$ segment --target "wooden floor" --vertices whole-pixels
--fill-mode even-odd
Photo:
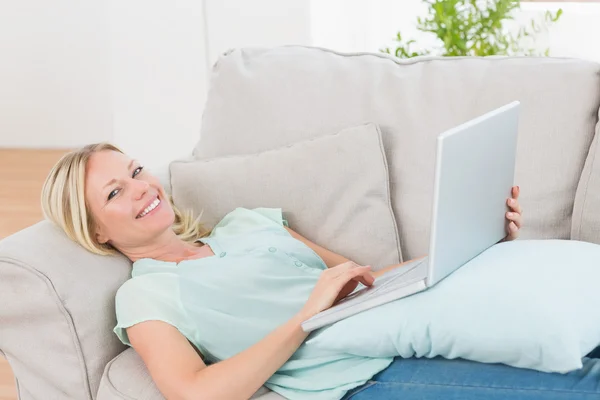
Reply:
[[[27,227],[43,219],[40,203],[40,195],[42,184],[50,169],[67,150],[42,150],[0,149],[0,239]],[[10,366],[4,359],[0,357],[0,400],[16,400],[17,398],[13,375]]]

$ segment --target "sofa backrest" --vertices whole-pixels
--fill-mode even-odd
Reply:
[[[194,151],[194,158],[201,159],[226,155],[255,153],[334,132],[342,128],[372,122],[379,124],[389,165],[391,197],[405,259],[427,254],[433,189],[436,138],[438,134],[461,123],[515,100],[522,103],[519,128],[515,183],[520,186],[526,224],[521,233],[521,238],[569,238],[575,193],[594,132],[600,100],[600,64],[575,59],[535,57],[495,57],[477,58],[463,57],[399,60],[384,54],[342,54],[323,49],[298,46],[274,48],[249,48],[232,50],[224,54],[214,66],[201,127],[201,137]]]
[[[101,256],[90,253],[70,240],[57,228],[47,221],[43,221],[0,241],[0,348],[9,362],[18,381],[20,400],[59,399],[95,399],[104,368],[110,360],[126,348],[112,332],[115,322],[114,296],[118,288],[130,275],[131,262],[123,256]]]

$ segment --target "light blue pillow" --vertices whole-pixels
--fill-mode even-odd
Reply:
[[[547,372],[568,372],[582,367],[581,359],[600,343],[600,245],[570,240],[518,240],[495,245],[471,261],[429,290],[373,308],[315,331],[305,344],[362,356],[380,357],[399,356],[460,358],[487,363],[499,363]]]

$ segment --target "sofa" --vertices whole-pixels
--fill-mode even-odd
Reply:
[[[380,53],[341,53],[317,47],[286,46],[271,48],[239,48],[224,52],[212,68],[209,91],[202,119],[200,137],[187,160],[197,160],[258,153],[331,134],[349,127],[370,123],[379,127],[389,175],[389,195],[401,251],[398,263],[427,253],[433,185],[436,137],[441,132],[512,101],[521,101],[515,180],[520,189],[525,225],[521,231],[520,239],[569,239],[600,243],[600,157],[599,150],[600,64],[577,59],[544,57],[424,57],[402,60]],[[108,399],[163,400],[137,353],[120,342],[112,330],[115,325],[115,292],[130,276],[131,263],[124,257],[106,257],[90,254],[71,241],[47,221],[42,221],[0,241],[0,350],[14,371],[20,400]],[[153,169],[170,193],[172,189],[168,166]],[[283,398],[263,386],[252,398],[263,400]],[[285,196],[296,196],[292,180],[282,190]],[[361,243],[348,243],[360,253]],[[323,161],[315,157],[305,161],[318,164]],[[308,238],[314,238],[314,232],[300,232]],[[312,190],[327,191],[329,187],[316,187]]]

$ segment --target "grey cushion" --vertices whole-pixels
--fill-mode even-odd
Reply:
[[[593,135],[600,103],[600,64],[574,59],[534,57],[442,58],[428,57],[400,61],[383,54],[340,54],[332,51],[296,46],[267,49],[256,48],[233,50],[221,57],[214,67],[201,128],[201,138],[193,154],[198,159],[259,152],[327,134],[333,131],[367,122],[374,122],[380,126],[389,167],[392,203],[397,220],[404,257],[411,258],[427,253],[433,188],[436,136],[445,130],[514,100],[521,100],[522,108],[516,166],[516,184],[520,186],[526,224],[522,231],[521,238],[569,238],[575,191]],[[308,162],[320,162],[312,157]]]
[[[0,330],[0,348],[5,354],[18,380],[22,400],[43,399],[93,399],[96,395],[103,369],[108,362],[125,348],[111,330],[115,324],[114,297],[117,289],[129,277],[131,264],[125,257],[107,257],[91,254],[71,241],[48,221],[43,221],[0,241]]]
[[[390,202],[387,166],[380,132],[375,124],[366,124],[327,135],[255,154],[228,156],[210,159],[178,161],[171,163],[171,181],[174,202],[178,207],[193,209],[198,216],[203,209],[202,220],[208,226],[214,226],[223,216],[237,207],[270,207],[281,208],[290,228],[318,244],[363,265],[372,265],[374,270],[400,262],[401,257],[395,220]]]
[[[165,399],[152,380],[146,367],[139,355],[131,348],[130,347],[106,365],[99,390],[97,400],[163,400]],[[263,386],[250,398],[258,400],[274,400],[283,399],[285,398]]]
[[[600,244],[600,121],[597,126],[594,140],[590,148],[577,190],[574,205],[572,231],[572,239],[586,241]]]

